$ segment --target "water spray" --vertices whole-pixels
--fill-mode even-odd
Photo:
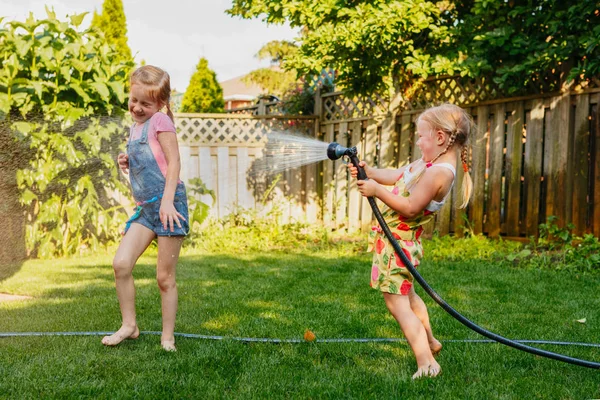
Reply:
[[[496,342],[530,353],[564,362],[589,368],[600,369],[600,363],[593,362],[570,357],[560,354],[532,347],[506,338],[483,328],[466,318],[452,307],[436,293],[426,281],[418,272],[414,266],[407,257],[396,240],[393,236],[380,211],[374,197],[368,197],[367,199],[380,226],[397,254],[415,279],[433,300],[437,303],[449,314],[464,325],[474,331]],[[357,177],[358,180],[368,180],[367,176],[363,168],[359,166],[358,152],[356,147],[347,148],[332,141],[327,148],[327,155],[329,159],[336,160],[343,157],[347,157],[353,165],[357,167],[358,172]]]

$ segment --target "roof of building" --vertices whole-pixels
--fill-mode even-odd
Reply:
[[[265,90],[258,85],[251,83],[247,83],[242,80],[246,75],[219,82],[223,90],[224,101],[233,100],[253,100],[261,94],[265,93]]]

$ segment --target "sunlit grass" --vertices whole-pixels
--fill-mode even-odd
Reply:
[[[446,342],[439,358],[444,373],[435,380],[410,381],[415,369],[414,358],[406,342],[382,343],[323,343],[271,344],[177,338],[178,352],[170,355],[160,350],[159,336],[143,335],[138,340],[126,342],[116,348],[106,348],[100,344],[100,336],[0,338],[0,398],[133,398],[371,398],[510,399],[539,398],[584,399],[600,397],[597,371],[556,362],[496,344]],[[319,338],[402,338],[398,326],[386,310],[382,295],[369,288],[369,254],[348,252],[347,246],[320,251],[296,249],[283,252],[203,253],[187,249],[178,266],[179,309],[176,331],[181,332],[232,337],[254,337],[300,339],[308,328]],[[494,261],[448,261],[424,262],[419,270],[442,297],[476,323],[511,338],[600,343],[600,299],[597,295],[599,275],[575,276],[560,272],[512,269]],[[31,300],[0,302],[0,332],[110,331],[119,328],[120,316],[114,286],[110,254],[103,256],[42,261],[29,260],[0,283],[0,292],[34,296]],[[160,295],[155,280],[155,259],[151,250],[135,268],[138,324],[143,331],[161,331]],[[428,306],[434,331],[440,340],[473,339],[482,338],[458,323],[417,288]],[[600,362],[600,349],[541,345],[543,349]]]

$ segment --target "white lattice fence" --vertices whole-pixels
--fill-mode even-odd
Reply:
[[[222,218],[239,207],[248,208],[257,208],[262,197],[267,183],[248,173],[253,162],[262,155],[262,150],[267,141],[267,134],[274,131],[296,133],[314,136],[314,118],[302,116],[275,116],[255,117],[248,115],[216,114],[175,114],[175,120],[179,141],[182,167],[181,177],[188,185],[191,178],[200,178],[207,187],[216,193],[217,200],[210,211],[212,216]],[[286,171],[275,192],[275,196],[265,209],[268,211],[276,203],[282,210],[282,222],[287,222],[291,219],[315,221],[317,217],[316,212],[305,212],[315,207],[307,207],[306,200],[307,196],[298,194],[317,190],[309,186],[306,168],[302,167],[292,171]],[[209,195],[201,199],[209,205],[212,201]]]

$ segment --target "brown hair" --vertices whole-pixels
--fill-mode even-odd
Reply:
[[[161,103],[167,107],[167,114],[173,122],[174,121],[174,117],[170,107],[170,96],[171,92],[170,83],[170,78],[167,72],[157,67],[150,65],[145,65],[135,70],[131,75],[130,80],[130,85],[139,84],[144,86],[148,94],[153,100]]]
[[[469,202],[472,192],[473,183],[469,173],[468,162],[468,140],[474,127],[474,123],[472,117],[468,113],[458,106],[451,104],[442,104],[442,105],[429,108],[418,116],[417,123],[421,120],[429,123],[434,131],[441,131],[449,136],[448,144],[445,149],[432,160],[429,162],[433,162],[442,155],[446,153],[451,147],[455,145],[459,146],[460,152],[460,156],[464,173],[462,186],[463,200],[459,208],[465,208]]]

